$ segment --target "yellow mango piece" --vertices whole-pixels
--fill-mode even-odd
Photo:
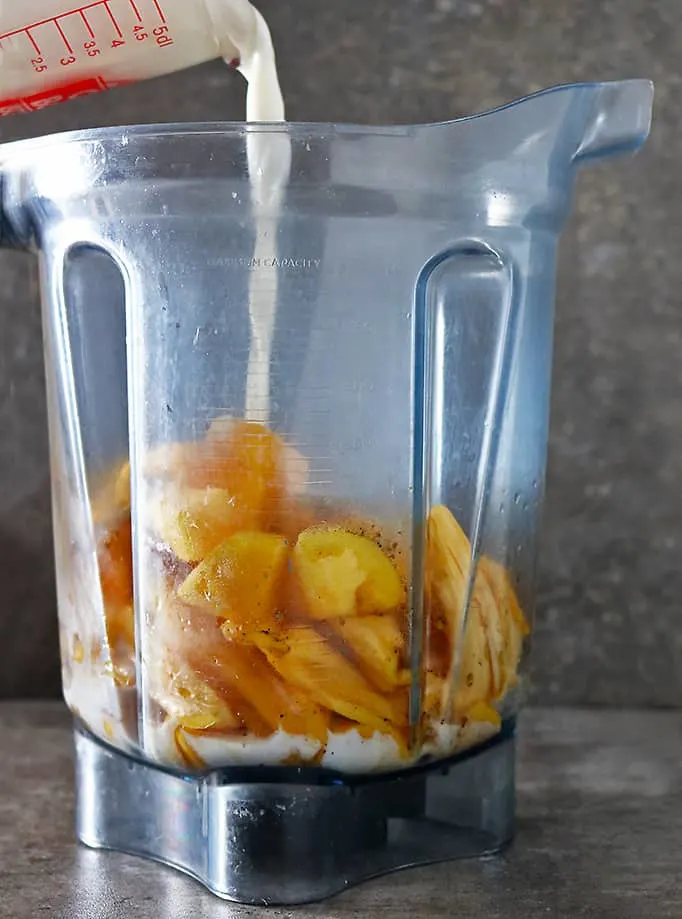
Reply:
[[[501,726],[501,717],[499,712],[486,702],[480,701],[475,703],[466,711],[465,716],[467,720],[478,722],[483,722],[491,724],[498,728]]]
[[[135,646],[135,630],[133,601],[132,538],[130,517],[125,517],[116,527],[106,532],[100,540],[98,547],[98,560],[107,638],[113,664],[119,667],[124,667],[133,653]]]
[[[429,592],[438,600],[445,619],[445,629],[453,643],[457,640],[461,627],[470,563],[470,544],[465,534],[448,508],[438,504],[431,509],[427,524],[426,570]]]
[[[391,726],[404,726],[407,722],[407,706],[402,704],[402,700],[377,693],[357,669],[344,657],[335,651],[321,635],[309,626],[289,630],[282,636],[263,635],[255,639],[271,665],[288,685],[296,686],[324,707],[353,721],[367,725],[379,731],[390,732]]]
[[[427,528],[427,552],[426,567],[431,618],[431,627],[444,628],[449,638],[452,659],[446,685],[451,686],[456,678],[456,649],[461,640],[460,677],[453,703],[458,711],[478,700],[497,698],[504,692],[507,681],[507,636],[505,632],[505,617],[501,611],[487,575],[485,557],[479,561],[465,626],[464,619],[466,592],[471,563],[471,550],[469,541],[451,512],[445,506],[434,506],[429,516]],[[433,612],[437,608],[440,614],[434,617]]]
[[[116,659],[127,652],[132,653],[135,647],[135,632],[134,609],[132,605],[105,606],[105,615],[107,639],[112,654]]]
[[[502,697],[506,691],[518,682],[518,671],[522,650],[524,637],[528,635],[530,630],[527,622],[521,610],[507,571],[498,563],[486,557],[481,560],[480,569],[486,578],[494,598],[502,635],[502,648],[500,658],[501,684],[498,688],[498,698]]]
[[[240,727],[240,721],[228,703],[217,694],[204,679],[185,663],[166,657],[154,667],[148,669],[151,693],[156,702],[183,728],[189,730],[209,730],[232,731]]]
[[[444,678],[436,677],[441,690],[441,698],[438,710],[439,717],[445,718],[451,706],[453,720],[478,701],[488,700],[494,696],[494,691],[487,636],[482,621],[479,602],[473,597],[470,607],[462,643],[462,647],[458,671],[455,666],[456,660],[454,654],[450,662],[450,668]],[[454,694],[449,698],[456,679],[457,683]]]
[[[374,519],[352,514],[343,513],[338,517],[334,519],[334,524],[355,535],[365,537],[376,544],[388,558],[391,563],[398,573],[403,583],[407,583],[410,573],[410,557],[409,544],[404,535],[407,523],[400,524],[394,521],[390,525],[385,521],[380,522]]]
[[[481,566],[489,583],[499,608],[503,608],[508,611],[522,637],[527,637],[531,631],[530,626],[520,606],[508,572],[502,565],[485,556],[481,561]]]
[[[130,509],[131,491],[131,475],[130,464],[127,460],[118,471],[114,485],[114,497],[117,504],[120,508]]]
[[[344,649],[352,652],[357,657],[368,676],[381,690],[388,692],[405,683],[401,667],[405,644],[403,633],[394,615],[385,614],[362,617],[355,617],[330,620],[332,627],[343,643]]]
[[[212,421],[206,434],[206,442],[210,444],[226,444],[228,449],[241,446],[242,451],[248,447],[249,441],[261,450],[260,463],[257,457],[255,463],[267,471],[269,466],[275,467],[277,478],[284,487],[284,491],[290,494],[301,494],[305,489],[309,472],[309,464],[306,458],[294,447],[287,444],[271,431],[261,424],[243,421],[232,416],[219,416]],[[262,450],[267,444],[268,450]]]
[[[269,665],[267,660],[259,650],[234,643],[222,642],[211,659],[201,663],[213,683],[225,686],[228,692],[236,692],[251,706],[270,728],[271,732],[280,728],[293,735],[302,735],[326,743],[329,719],[316,700],[301,691],[293,684],[287,685]]]
[[[251,516],[250,528],[281,532],[290,530],[284,525],[285,518],[293,509],[292,505],[294,497],[302,493],[308,481],[308,463],[296,449],[287,445],[272,431],[260,424],[227,416],[216,418],[210,425],[205,440],[193,445],[193,452],[183,459],[179,476],[183,484],[196,488],[210,486],[224,489],[229,492],[235,505],[249,509]]]
[[[188,768],[194,770],[201,771],[207,769],[207,764],[192,746],[189,740],[182,729],[183,728],[177,727],[174,732],[174,741],[177,752],[183,764]]]
[[[130,467],[127,461],[122,464],[117,464],[104,475],[99,477],[91,486],[92,499],[91,503],[92,515],[94,523],[99,526],[108,527],[115,521],[129,514],[130,508]]]
[[[368,615],[393,611],[405,601],[405,591],[398,573],[387,557],[373,541],[338,527],[313,526],[300,534],[293,552],[294,568],[307,602],[309,613],[316,618],[324,619],[355,614]]]
[[[178,558],[186,562],[199,562],[228,537],[240,530],[250,528],[254,521],[253,509],[237,501],[229,491],[219,488],[195,488],[170,486],[161,491],[159,498],[150,500],[152,530],[160,541],[168,545]]]
[[[234,419],[216,419],[209,429],[205,441],[195,445],[194,453],[185,464],[183,474],[186,482],[196,487],[209,485],[224,488],[239,498],[241,502],[261,507],[278,491],[281,460],[282,442],[278,436],[261,424]]]
[[[276,623],[275,616],[280,607],[280,587],[287,562],[288,552],[286,539],[277,535],[257,532],[238,532],[218,545],[188,576],[178,589],[178,597],[189,605],[211,611],[226,621],[223,627],[226,636],[274,627]]]
[[[428,717],[441,718],[443,710],[443,701],[446,697],[445,692],[446,683],[445,679],[428,671],[425,678],[422,702],[422,710]]]
[[[497,698],[503,690],[504,682],[504,665],[505,643],[502,625],[502,616],[479,560],[469,612],[470,619],[473,608],[477,608],[480,622],[484,631],[487,644],[487,654],[491,671],[491,690],[493,697]]]

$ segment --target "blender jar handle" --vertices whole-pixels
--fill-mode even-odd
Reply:
[[[415,392],[414,495],[425,504],[417,519],[423,519],[429,504],[444,501],[449,482],[476,479],[475,505],[482,506],[488,489],[486,483],[495,464],[496,443],[508,388],[518,309],[515,293],[515,273],[511,259],[482,242],[466,240],[430,260],[424,267],[417,283],[415,321]],[[463,438],[470,442],[466,453],[452,448]],[[456,468],[458,455],[470,469]]]
[[[463,240],[430,260],[422,269],[416,287],[413,348],[413,388],[412,513],[413,526],[412,665],[414,673],[421,673],[425,586],[425,524],[432,507],[443,504],[451,510],[469,537],[471,563],[468,570],[466,596],[470,596],[479,555],[487,538],[487,513],[495,483],[501,442],[515,356],[520,298],[516,271],[511,258],[479,240]],[[421,701],[413,693],[410,716],[416,716]],[[462,618],[463,628],[467,617],[464,609]]]

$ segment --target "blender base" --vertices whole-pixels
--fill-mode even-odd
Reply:
[[[198,776],[180,775],[116,751],[77,726],[75,733],[77,793],[77,834],[80,841],[91,848],[115,850],[153,859],[188,873],[219,897],[238,903],[264,905],[295,905],[320,900],[365,880],[407,867],[494,853],[512,839],[514,824],[514,727],[470,755],[385,777],[347,778],[332,777],[317,785],[304,770],[297,770],[296,781],[245,781],[245,770],[221,770]]]

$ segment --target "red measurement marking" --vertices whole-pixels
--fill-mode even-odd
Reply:
[[[73,55],[73,49],[59,23],[58,19],[55,19],[55,25],[63,41],[65,46],[70,54]]]
[[[29,31],[44,25],[57,24],[58,20],[68,18],[68,17],[99,6],[105,5],[108,0],[95,0],[97,1],[61,13],[56,16],[34,22],[25,27],[13,30],[0,35],[0,42],[13,36],[24,34],[29,35]]]
[[[35,95],[13,99],[0,99],[0,116],[16,114],[41,110],[49,106],[82,96],[100,92],[119,85],[123,85],[123,81],[107,81],[100,77],[96,77],[69,83],[61,84]]]
[[[142,22],[142,18],[140,14],[139,10],[135,2],[135,0],[129,0],[129,2],[138,21],[138,22]]]
[[[84,11],[80,10],[80,15],[87,30],[91,38],[95,38],[95,34],[92,29],[86,15]]]
[[[161,20],[164,23],[166,23],[166,18],[160,5],[158,1],[159,0],[153,0],[153,2],[157,10]]]
[[[41,50],[39,46],[31,34],[30,29],[26,29],[26,34],[34,49],[38,55],[41,55]]]
[[[110,19],[116,30],[119,38],[123,38],[123,34],[116,19],[109,6],[108,0],[104,0],[103,4],[108,14]]]

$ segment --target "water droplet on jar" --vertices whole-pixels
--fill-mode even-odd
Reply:
[[[518,505],[520,501],[521,496],[520,493],[516,492],[513,499],[515,505]]]
[[[537,489],[538,487],[538,483],[536,479],[533,479],[532,483],[532,487],[533,489]]]

